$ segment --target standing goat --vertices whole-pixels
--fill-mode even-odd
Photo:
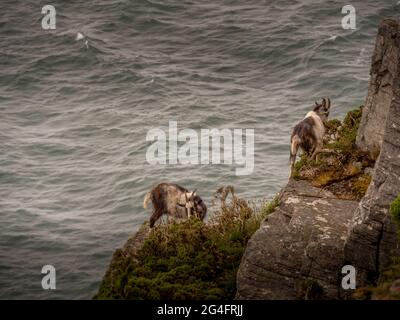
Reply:
[[[298,150],[300,148],[309,156],[313,159],[315,159],[318,153],[329,151],[323,149],[323,139],[325,132],[325,128],[324,123],[327,119],[329,115],[331,104],[330,99],[322,98],[322,103],[315,102],[315,106],[313,111],[308,112],[304,119],[297,124],[294,128],[291,137],[291,148],[290,153],[291,171],[290,176],[292,176]]]
[[[151,199],[153,206],[153,212],[150,221],[150,228],[152,228],[157,220],[164,214],[166,214],[173,218],[189,218],[193,215],[196,215],[203,220],[207,211],[207,207],[200,197],[196,194],[196,190],[190,192],[186,189],[176,184],[164,183],[160,183],[145,195],[143,207],[147,209],[147,202]]]

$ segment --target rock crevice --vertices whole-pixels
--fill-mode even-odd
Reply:
[[[253,236],[249,242],[238,273],[237,299],[299,299],[304,298],[304,288],[311,278],[320,289],[319,298],[339,298],[340,293],[337,287],[338,277],[342,262],[341,256],[347,231],[354,211],[357,206],[357,201],[337,199],[332,193],[314,187],[307,181],[290,180],[280,195],[280,206],[263,223],[260,228]]]

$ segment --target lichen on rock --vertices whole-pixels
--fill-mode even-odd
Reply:
[[[280,205],[265,220],[258,231],[253,235],[249,241],[237,275],[238,289],[236,297],[240,299],[338,299],[343,294],[337,286],[339,273],[342,266],[342,255],[347,229],[352,217],[352,213],[358,205],[356,201],[338,199],[334,194],[329,191],[312,186],[309,181],[291,179],[280,195]]]

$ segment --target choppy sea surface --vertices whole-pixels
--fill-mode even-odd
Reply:
[[[19,1],[1,0],[0,22],[0,299],[90,299],[96,292],[114,250],[122,245],[151,214],[142,208],[144,194],[158,181],[172,181],[190,189],[197,188],[200,195],[209,203],[213,192],[222,185],[233,184],[239,195],[247,199],[269,199],[287,182],[290,131],[294,124],[304,116],[316,99],[326,95],[332,99],[332,117],[342,118],[346,112],[364,102],[368,86],[370,61],[379,22],[383,17],[399,17],[400,5],[395,1],[326,1],[288,0],[271,1],[251,0],[242,1],[138,0],[51,1],[56,9],[56,30],[42,30],[42,3],[31,0]],[[186,165],[150,165],[146,160],[146,151],[150,144],[146,139],[147,132],[154,128],[168,129],[169,121],[178,121],[178,129],[255,129],[255,168],[251,175],[237,177],[234,164]],[[350,3],[356,8],[357,30],[344,30],[341,25],[342,7]],[[48,263],[56,268],[57,290],[43,291],[41,268]],[[79,32],[85,38],[76,40]]]

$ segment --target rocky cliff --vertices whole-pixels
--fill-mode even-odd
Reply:
[[[398,254],[397,237],[397,229],[389,212],[389,206],[400,193],[400,56],[400,26],[398,22],[386,19],[379,28],[375,50],[373,57],[371,73],[371,81],[367,99],[367,109],[363,116],[358,135],[357,143],[368,151],[373,153],[378,147],[380,151],[374,170],[371,184],[368,189],[366,196],[362,199],[354,214],[345,245],[345,262],[354,265],[358,271],[357,276],[358,283],[362,284],[369,283],[375,283],[379,277],[380,268],[388,264],[392,256]]]
[[[400,47],[400,39],[398,22],[391,20],[384,20],[381,24],[379,28],[374,51],[372,58],[370,73],[370,81],[367,98],[365,104],[365,111],[361,121],[361,125],[357,138],[357,145],[359,148],[372,153],[377,156],[381,147],[384,134],[386,118],[396,89],[396,82],[400,71],[399,67]]]
[[[340,298],[340,293],[338,289],[338,278],[342,264],[342,253],[347,230],[358,202],[349,200],[340,200],[333,193],[312,186],[310,182],[291,180],[281,193],[280,206],[270,215],[266,219],[260,228],[249,241],[248,245],[237,276],[237,299],[273,299]]]
[[[349,167],[358,167],[366,173],[372,171],[361,164],[368,158],[375,158],[379,155],[372,172],[372,178],[366,194],[359,202],[346,200],[338,194],[325,193],[326,187],[319,189],[313,188],[311,184],[328,178],[337,184],[338,180],[330,179],[336,172],[330,169],[329,157],[323,160],[323,171],[313,175],[310,181],[297,181],[291,180],[282,192],[280,205],[277,210],[266,219],[250,240],[242,260],[237,277],[237,299],[291,299],[304,298],[329,299],[350,298],[353,292],[341,289],[341,267],[347,264],[353,265],[357,272],[357,287],[375,282],[379,279],[381,268],[388,264],[398,248],[395,225],[389,213],[389,206],[400,192],[400,98],[399,23],[392,20],[384,20],[380,25],[372,61],[370,85],[356,140],[352,154],[363,154],[364,160],[350,160]],[[335,161],[343,162],[339,156]],[[343,174],[346,170],[339,174],[347,181]],[[352,186],[358,185],[356,180]]]
[[[324,146],[332,151],[321,156],[317,163],[303,156],[296,164],[294,176],[271,203],[255,208],[245,201],[236,197],[232,187],[219,190],[224,194],[220,208],[208,223],[194,220],[164,225],[150,230],[146,224],[120,249],[115,252],[96,297],[98,299],[230,299],[235,297],[239,299],[342,299],[353,298],[354,290],[344,290],[341,285],[343,265],[353,265],[357,272],[357,287],[373,285],[386,273],[381,271],[398,253],[397,231],[400,226],[400,199],[393,201],[400,193],[400,40],[399,22],[384,19],[379,28],[371,69],[371,79],[365,105],[349,112],[343,121],[333,120],[328,122]],[[390,272],[390,289],[386,283],[378,296],[400,299],[400,262]],[[392,220],[392,207],[396,212],[398,227]],[[225,202],[228,189],[232,194],[231,202]]]

